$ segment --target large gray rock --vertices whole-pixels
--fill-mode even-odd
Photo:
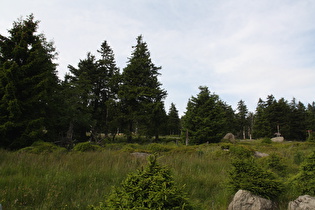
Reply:
[[[230,204],[228,208],[228,210],[269,210],[273,209],[273,202],[270,200],[254,195],[250,192],[245,190],[239,190],[234,196],[233,200]]]
[[[223,140],[227,140],[232,143],[235,143],[235,136],[231,133],[227,133],[223,138]]]
[[[314,210],[315,208],[315,198],[308,195],[302,195],[304,196],[299,196],[296,200],[289,202],[288,209],[289,210]]]
[[[254,156],[258,158],[266,157],[270,155],[265,153],[264,153],[256,151],[255,150]]]
[[[275,142],[283,142],[284,141],[284,137],[275,137],[270,139],[272,140],[270,141]]]

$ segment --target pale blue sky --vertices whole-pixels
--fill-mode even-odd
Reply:
[[[118,67],[122,70],[126,65],[127,59],[130,55],[137,36],[142,34],[148,45],[154,64],[162,67],[160,81],[168,92],[168,96],[165,102],[167,112],[171,102],[175,103],[181,116],[185,111],[188,99],[199,92],[198,87],[202,85],[208,86],[211,91],[219,95],[223,101],[235,108],[239,100],[244,100],[250,111],[254,111],[259,98],[265,99],[271,93],[278,99],[282,97],[290,101],[294,97],[306,104],[315,101],[315,1],[309,0],[201,0],[197,1],[173,0],[100,0],[93,1],[83,0],[11,0],[1,3],[0,12],[0,34],[6,35],[6,30],[12,28],[12,23],[20,17],[34,13],[36,19],[41,21],[39,31],[44,33],[48,40],[54,40],[59,55],[57,61],[59,65],[58,70],[61,77],[66,73],[68,64],[76,66],[80,59],[85,59],[87,51],[95,54],[104,40],[108,41],[114,52]]]

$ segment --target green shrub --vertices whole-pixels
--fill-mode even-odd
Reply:
[[[284,176],[286,173],[287,166],[283,163],[283,159],[280,155],[276,153],[271,153],[266,159],[267,164],[268,168],[272,169],[272,170],[280,175]]]
[[[315,150],[310,156],[306,158],[305,162],[301,165],[300,170],[300,171],[293,180],[294,185],[295,185],[300,192],[301,194],[305,194],[313,196],[315,196]]]
[[[123,151],[130,152],[146,152],[144,151],[143,151],[142,146],[136,143],[128,143],[130,144],[125,144],[122,149]]]
[[[183,154],[192,154],[196,153],[196,147],[194,146],[180,146],[178,147],[173,147],[175,148],[171,150],[167,153],[172,154],[176,154],[174,153]]]
[[[231,148],[229,147],[233,145],[230,143],[224,143],[222,144],[221,145],[221,149],[224,150],[228,150]]]
[[[304,153],[300,151],[298,151],[294,153],[294,159],[293,159],[295,164],[298,165],[299,165],[304,161],[305,157]]]
[[[108,144],[105,144],[105,148],[108,150],[116,150],[114,151],[121,150],[124,146],[124,144],[120,143],[112,143]]]
[[[229,148],[230,154],[239,158],[247,158],[251,157],[254,153],[254,151],[250,148],[246,146],[241,146],[242,145],[238,146],[230,146]]]
[[[315,143],[315,135],[311,134],[307,137],[307,142],[310,142]]]
[[[149,165],[144,169],[131,174],[123,181],[121,187],[114,188],[110,195],[108,197],[105,203],[100,203],[99,207],[92,207],[92,209],[139,209],[143,210],[160,209],[191,209],[191,208],[182,190],[176,187],[173,180],[170,170],[157,164],[156,156],[149,156]]]
[[[18,152],[22,152],[37,154],[43,153],[60,152],[65,152],[68,150],[64,149],[66,148],[60,147],[50,142],[38,141],[36,142],[34,142],[31,146],[20,149]]]
[[[261,141],[261,143],[267,144],[271,144],[272,142],[273,141],[269,138],[263,138]]]
[[[90,142],[81,142],[83,143],[79,143],[74,146],[73,150],[76,151],[80,152],[93,151],[98,151],[102,150],[102,147],[98,146],[100,145],[96,145]]]
[[[232,168],[229,173],[229,177],[228,186],[232,189],[233,193],[241,189],[243,190],[247,190],[251,192],[256,195],[269,199],[274,200],[279,197],[282,192],[284,188],[282,183],[278,180],[277,180],[275,175],[271,172],[263,169],[256,163],[254,159],[238,159],[232,162]]]
[[[173,149],[174,147],[175,146],[161,144],[155,143],[150,143],[152,144],[148,144],[146,147],[150,152],[155,153],[163,152],[167,152]]]

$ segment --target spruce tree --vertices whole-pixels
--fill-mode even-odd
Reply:
[[[237,108],[238,112],[236,115],[237,121],[238,131],[241,135],[243,139],[246,139],[246,130],[247,130],[249,125],[248,124],[247,116],[248,112],[247,106],[246,106],[244,101],[243,100],[239,100]]]
[[[9,36],[7,37],[0,35],[0,126],[1,146],[8,148],[18,148],[30,145],[35,141],[42,139],[47,131],[46,137],[54,132],[52,122],[55,115],[52,109],[54,102],[52,99],[58,86],[58,79],[56,75],[56,65],[54,61],[56,55],[53,43],[46,41],[45,35],[37,33],[39,21],[35,21],[33,15],[29,15],[25,20],[21,19],[13,23],[13,28],[8,30]]]
[[[119,69],[116,65],[115,58],[113,51],[106,41],[101,44],[101,48],[96,52],[100,53],[101,57],[97,62],[98,66],[98,75],[96,81],[97,86],[95,91],[98,99],[94,113],[94,117],[97,121],[97,130],[103,131],[107,136],[108,132],[113,134],[117,132],[117,128],[120,126],[119,122],[120,110],[118,107],[118,93],[120,82],[120,74]]]
[[[307,114],[306,109],[303,103],[299,102],[301,101],[295,103],[295,99],[293,99],[291,104],[290,105],[291,113],[288,121],[290,125],[290,134],[289,139],[294,140],[298,140],[302,141],[306,140],[307,136],[306,137],[307,123]]]
[[[137,36],[137,44],[133,47],[134,49],[126,67],[123,69],[122,76],[122,83],[119,92],[119,96],[127,129],[125,131],[128,136],[128,141],[132,141],[132,132],[149,136],[154,135],[157,140],[159,132],[159,127],[161,124],[162,119],[165,115],[164,104],[163,100],[166,96],[166,91],[161,88],[161,84],[158,80],[159,72],[161,68],[154,65],[151,60],[150,53],[146,44],[143,40],[143,36]]]
[[[178,109],[177,111],[176,107],[174,103],[171,103],[171,104],[168,115],[168,127],[169,133],[167,134],[174,135],[180,135],[180,119],[178,113]]]
[[[278,133],[278,130],[285,139],[290,140],[306,140],[307,120],[307,114],[306,109],[303,103],[297,102],[293,99],[290,104],[283,98],[282,98],[277,101],[273,96],[274,95],[269,95],[266,102],[260,99],[257,106],[256,111],[254,123],[254,134],[255,138],[267,137],[271,137]]]
[[[193,143],[199,144],[208,142],[211,143],[219,142],[223,138],[225,134],[229,132],[234,132],[232,127],[234,120],[234,113],[231,107],[226,104],[220,99],[218,95],[210,93],[208,87],[201,86],[199,87],[200,91],[197,97],[191,97],[187,105],[187,110],[183,119],[184,131],[188,130],[189,136],[189,141]]]
[[[256,108],[256,112],[254,118],[254,126],[253,132],[254,138],[270,137],[271,133],[270,126],[270,122],[268,118],[268,114],[266,110],[267,104],[267,103],[260,98],[259,97],[258,103]]]
[[[77,69],[70,65],[68,66],[70,73],[65,76],[65,80],[63,83],[64,87],[65,95],[69,96],[65,99],[70,117],[69,115],[68,121],[69,127],[67,131],[67,135],[68,141],[73,140],[69,136],[75,137],[78,141],[83,141],[87,140],[86,132],[90,132],[96,123],[92,116],[93,110],[93,106],[95,103],[95,96],[93,90],[93,86],[92,79],[95,71],[97,71],[97,65],[95,56],[90,53],[88,53],[86,58],[79,61]]]
[[[315,131],[315,102],[312,102],[312,104],[308,104],[306,112],[306,126],[308,134],[307,140],[309,140],[313,141],[314,139],[313,131]]]
[[[67,98],[72,101],[77,99],[77,103],[78,108],[73,110],[81,110],[76,112],[72,120],[77,122],[73,123],[77,131],[82,133],[80,135],[83,139],[86,131],[92,131],[92,137],[94,140],[98,140],[99,134],[103,133],[107,134],[111,131],[116,132],[118,124],[116,119],[118,114],[117,95],[120,77],[119,70],[116,66],[113,51],[105,40],[101,45],[101,49],[97,51],[99,52],[102,58],[98,59],[90,53],[87,54],[87,58],[79,61],[77,69],[69,64],[70,74],[67,75],[65,81],[69,82],[69,86],[74,94],[75,98]],[[88,118],[90,122],[86,122]]]
[[[149,165],[145,168],[134,173],[129,174],[127,178],[122,183],[120,187],[114,188],[108,197],[105,202],[96,207],[92,206],[92,209],[109,209],[113,210],[118,209],[123,209],[160,210],[167,209],[171,210],[182,209],[193,209],[189,202],[184,191],[176,186],[170,170],[165,167],[158,164],[155,156],[149,156]]]

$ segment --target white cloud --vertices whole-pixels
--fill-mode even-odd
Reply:
[[[182,115],[185,110],[188,99],[198,93],[198,86],[207,85],[210,90],[220,95],[222,99],[235,107],[238,101],[243,98],[253,112],[259,97],[264,98],[270,94],[290,100],[293,96],[307,103],[315,100],[312,94],[315,90],[313,83],[315,79],[315,43],[314,39],[315,27],[315,2],[309,0],[293,1],[289,0],[279,1],[268,0],[262,1],[255,0],[191,1],[170,0],[162,1],[155,0],[107,1],[44,1],[34,0],[32,3],[20,0],[14,0],[4,3],[0,9],[3,18],[0,21],[0,34],[12,26],[12,21],[23,15],[27,15],[33,12],[41,22],[40,27],[48,39],[53,39],[59,52],[60,74],[63,75],[68,64],[76,65],[80,59],[84,58],[88,50],[95,54],[102,41],[107,40],[114,51],[118,66],[124,68],[137,36],[142,33],[149,47],[154,64],[162,66],[161,79],[163,86],[169,93],[166,103],[168,109],[169,103],[174,102]]]

